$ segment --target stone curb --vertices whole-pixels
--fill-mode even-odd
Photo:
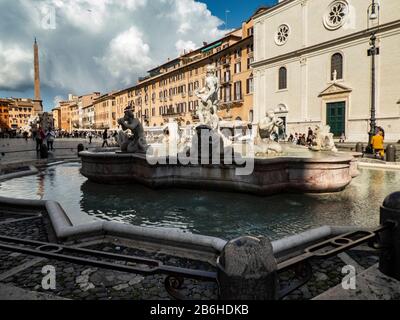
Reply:
[[[135,226],[121,223],[104,221],[98,221],[82,225],[74,226],[66,213],[59,203],[53,201],[14,199],[0,197],[0,205],[26,208],[45,209],[58,239],[65,240],[73,238],[78,238],[90,235],[105,236],[114,236],[128,239],[175,246],[183,248],[207,252],[220,253],[226,245],[228,241],[215,237],[186,233],[175,229],[165,228],[155,228]],[[323,226],[318,228],[312,229],[296,235],[280,239],[272,242],[273,251],[276,254],[298,247],[325,237],[334,236],[358,230],[361,228],[348,226]]]
[[[373,168],[377,169],[396,170],[400,170],[400,164],[379,164],[377,163],[361,162],[362,161],[358,162],[358,166],[361,168],[369,168],[373,169]]]
[[[226,241],[218,238],[187,233],[173,229],[163,228],[150,228],[135,226],[114,222],[98,221],[82,225],[74,226],[66,213],[59,203],[52,201],[36,200],[14,199],[0,197],[0,205],[25,208],[45,209],[51,222],[53,228],[58,239],[64,240],[91,235],[106,236],[116,236],[155,243],[169,243],[178,247],[183,247],[202,251],[218,253],[222,250],[226,243]]]
[[[33,175],[38,173],[38,169],[35,167],[31,165],[29,166],[29,170],[25,170],[23,171],[10,173],[8,174],[0,175],[0,182],[3,181],[21,177]]]

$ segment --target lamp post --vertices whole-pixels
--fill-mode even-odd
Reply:
[[[376,128],[376,68],[375,64],[376,60],[374,56],[379,55],[379,47],[376,46],[376,30],[372,30],[370,40],[370,47],[368,51],[368,56],[371,56],[371,110],[370,125],[369,140],[367,149],[367,153],[373,153],[372,138],[375,134]],[[367,12],[368,24],[368,29],[370,29],[370,25],[377,20],[379,25],[379,18],[380,8],[379,4],[372,0],[372,4],[368,8]]]

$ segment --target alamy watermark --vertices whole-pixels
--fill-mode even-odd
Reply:
[[[38,10],[41,19],[40,20],[41,27],[46,30],[55,30],[56,28],[56,7],[51,5],[46,4],[42,4]]]
[[[45,265],[47,266],[43,266],[42,271],[41,271],[44,276],[41,283],[43,291],[44,290],[55,290],[56,288],[56,270],[54,266],[50,265]]]
[[[354,266],[350,265],[347,265],[342,268],[342,274],[343,274],[347,275],[342,279],[342,288],[345,290],[356,290],[356,269]]]
[[[254,171],[254,160],[255,156],[254,143],[252,139],[236,145],[236,147],[241,148],[240,152],[235,152],[235,144],[230,139],[225,131],[214,131],[206,129],[199,130],[189,141],[183,142],[179,135],[177,127],[168,133],[169,137],[168,141],[157,146],[153,145],[148,149],[146,156],[147,162],[151,165],[159,164],[164,165],[168,164],[171,165],[235,165],[235,174],[239,176],[251,175]],[[243,135],[243,130],[235,130],[234,135]],[[251,131],[246,129],[245,136],[250,137]]]

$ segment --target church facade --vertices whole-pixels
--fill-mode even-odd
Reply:
[[[268,110],[273,110],[285,121],[286,133],[306,133],[309,127],[313,128],[317,125],[329,125],[337,138],[344,132],[348,141],[367,142],[370,129],[372,95],[372,58],[369,52],[371,34],[376,34],[376,45],[379,49],[379,54],[375,55],[375,74],[376,78],[375,93],[377,126],[383,127],[386,134],[386,141],[400,141],[400,0],[374,0],[380,7],[376,12],[371,12],[372,0],[283,0],[276,5],[254,17],[254,61],[253,66],[255,90],[254,97],[254,120],[258,121],[263,118]]]

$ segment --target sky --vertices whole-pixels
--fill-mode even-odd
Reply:
[[[0,0],[0,97],[14,97],[33,98],[33,41],[36,36],[39,46],[41,89],[45,110],[49,111],[61,100],[66,99],[69,93],[81,95],[95,91],[105,93],[135,85],[138,77],[145,76],[147,71],[171,58],[175,58],[184,51],[200,47],[204,41],[210,42],[223,36],[226,31],[238,27],[253,14],[259,6],[275,4],[278,0],[102,0]],[[228,24],[225,23],[227,10]]]

